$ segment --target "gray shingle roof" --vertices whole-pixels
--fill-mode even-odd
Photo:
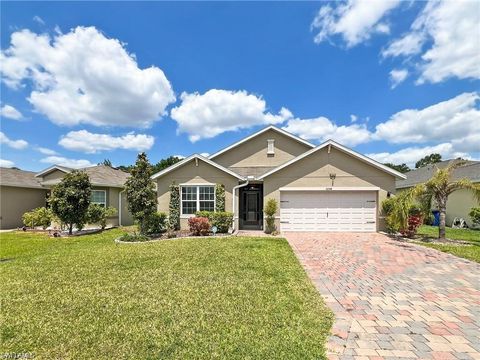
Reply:
[[[42,188],[42,185],[40,183],[40,179],[35,177],[36,173],[34,172],[2,167],[0,170],[0,185],[20,187],[33,188]]]
[[[403,180],[396,180],[396,188],[405,188],[414,186],[417,184],[425,182],[429,180],[435,172],[437,168],[445,168],[449,163],[453,162],[457,162],[460,160],[447,160],[433,165],[429,165],[425,167],[414,170],[406,173],[407,179]],[[465,164],[455,169],[453,173],[453,179],[467,178],[474,182],[480,182],[480,161],[466,161]]]

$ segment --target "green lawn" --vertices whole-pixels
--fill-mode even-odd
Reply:
[[[282,358],[297,359],[325,359],[324,343],[332,322],[332,316],[295,257],[286,240],[274,238],[219,238],[175,240],[144,244],[114,244],[113,239],[121,234],[121,230],[111,230],[100,234],[74,238],[53,239],[45,236],[18,232],[1,234],[1,306],[2,316],[0,353],[32,353],[39,359],[171,359],[208,359],[213,358],[246,359]]]
[[[480,263],[480,230],[464,229],[458,229],[446,228],[446,237],[453,240],[462,240],[470,242],[472,245],[461,245],[463,246],[452,244],[434,244],[432,243],[416,242],[422,245],[442,251]],[[424,225],[419,228],[418,234],[427,237],[435,238],[438,237],[438,227]]]

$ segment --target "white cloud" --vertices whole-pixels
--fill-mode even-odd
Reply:
[[[329,39],[333,36],[337,35],[341,36],[346,43],[346,47],[352,47],[370,38],[373,34],[378,33],[384,34],[389,32],[389,27],[387,23],[381,21],[389,12],[400,4],[400,0],[350,0],[345,3],[338,3],[333,7],[329,4],[321,7],[313,21],[311,28],[318,32],[314,38],[315,43],[320,43]]]
[[[211,154],[207,152],[203,152],[199,154],[202,155],[204,157],[208,158],[210,155]]]
[[[446,101],[440,102],[420,110],[416,109],[408,109],[398,112],[391,116],[389,120],[376,126],[375,138],[385,140],[392,143],[416,143],[439,142],[451,142],[454,144],[461,144],[464,150],[471,144],[470,152],[480,151],[480,114],[480,110],[478,104],[480,97],[479,93],[464,93]],[[472,138],[472,142],[465,142],[464,139],[467,134]]]
[[[40,162],[50,164],[60,165],[73,168],[81,168],[85,167],[94,166],[95,164],[90,162],[89,160],[81,159],[73,159],[67,158],[60,156],[48,156],[48,157],[41,159]]]
[[[443,159],[452,159],[460,157],[467,159],[471,158],[468,153],[456,151],[451,143],[443,143],[434,146],[416,147],[408,147],[392,153],[387,152],[366,154],[366,156],[370,157],[382,163],[390,162],[388,163],[400,164],[404,163],[411,167],[413,167],[416,161],[430,154],[435,153],[441,154]]]
[[[187,157],[183,155],[174,155],[173,156],[178,158],[179,159],[183,159]]]
[[[287,109],[283,107],[277,115],[267,112],[266,102],[263,99],[243,91],[233,91],[212,89],[203,94],[196,93],[182,93],[181,97],[182,103],[171,110],[171,118],[175,120],[179,125],[178,132],[189,134],[189,139],[193,142],[203,139],[212,138],[224,132],[247,128],[257,125],[268,124],[276,124],[292,118],[292,113]]]
[[[37,147],[37,149],[36,150],[45,155],[56,155],[59,154],[55,151],[51,149],[43,147]]]
[[[338,126],[327,118],[323,117],[317,117],[319,118],[307,119],[293,119],[288,121],[287,125],[282,128],[307,140],[316,140],[323,141],[331,139],[348,146],[355,146],[359,144],[368,142],[371,138],[371,134],[368,130],[365,125],[354,124],[349,126]]]
[[[40,17],[41,16],[35,15],[33,18],[34,21],[41,25],[45,25],[45,21]]]
[[[60,139],[59,144],[65,148],[70,150],[79,151],[87,153],[96,153],[102,151],[106,151],[118,149],[122,149],[142,151],[148,150],[154,145],[154,137],[146,134],[136,134],[131,132],[123,136],[114,137],[108,134],[101,134],[91,133],[85,130],[81,130],[79,131],[72,131],[68,133]]]
[[[143,69],[139,68],[134,55],[127,52],[124,44],[118,40],[108,38],[94,27],[78,27],[65,34],[58,33],[52,37],[46,34],[38,35],[28,30],[14,32],[11,37],[11,46],[0,53],[2,79],[8,87],[14,88],[23,87],[27,81],[31,81],[33,89],[28,99],[37,112],[44,114],[53,122],[60,125],[74,125],[85,123],[96,125],[142,127],[147,127],[164,114],[166,108],[175,98],[171,85],[161,69],[154,66]]]
[[[353,114],[351,114],[350,117],[350,119],[352,123],[357,121],[358,120],[358,116],[357,116]]]
[[[1,107],[0,111],[0,115],[3,117],[15,120],[19,120],[22,119],[23,116],[20,111],[19,111],[14,107],[10,105],[5,105]]]
[[[15,163],[12,161],[4,159],[0,159],[0,167],[11,168],[15,166]]]
[[[409,72],[405,69],[393,69],[390,73],[391,88],[393,89],[394,88],[397,86],[407,78]]]
[[[0,132],[0,144],[4,144],[12,148],[17,149],[24,149],[28,146],[28,142],[24,140],[13,140],[9,138],[2,132]]]
[[[462,79],[480,79],[480,46],[479,35],[480,11],[478,1],[463,0],[455,1],[429,1],[412,25],[410,32],[406,33],[403,37],[392,42],[382,53],[383,57],[394,56],[410,56],[419,54],[421,58],[416,58],[413,62],[415,66],[419,68],[421,73],[418,83],[428,82],[437,83],[451,77]],[[422,53],[422,46],[429,47]]]

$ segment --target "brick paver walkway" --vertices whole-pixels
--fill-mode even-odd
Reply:
[[[394,359],[403,358],[440,359],[480,359],[480,265],[445,253],[416,245],[395,241],[381,234],[347,234],[285,233],[286,237],[327,304],[334,311],[336,319],[327,346],[330,359]]]

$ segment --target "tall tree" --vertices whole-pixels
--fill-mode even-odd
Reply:
[[[126,195],[128,204],[128,208],[132,215],[139,225],[140,233],[144,234],[146,231],[145,225],[149,217],[157,211],[157,201],[154,183],[150,177],[152,173],[151,170],[152,169],[146,154],[142,151],[138,156],[135,164],[131,170],[131,175],[127,180],[125,184]]]
[[[417,186],[415,190],[419,197],[424,202],[428,203],[423,206],[430,209],[432,200],[435,201],[440,213],[439,236],[440,239],[445,239],[445,228],[446,208],[449,195],[458,190],[464,189],[471,190],[474,196],[480,201],[480,185],[466,178],[458,180],[452,180],[452,176],[455,169],[464,164],[463,162],[454,162],[443,168],[438,168],[432,178],[425,183]]]
[[[436,153],[432,153],[432,154],[426,156],[416,162],[415,167],[415,168],[419,169],[418,168],[424,167],[428,165],[437,163],[442,161],[442,158],[440,154]]]
[[[74,224],[78,229],[82,229],[87,219],[87,214],[91,199],[91,184],[88,175],[84,172],[75,170],[65,175],[59,184],[58,184],[53,187],[51,196],[49,201],[53,214],[57,216],[62,222],[68,226],[69,233],[71,236]]]
[[[103,162],[99,163],[98,164],[98,165],[102,165],[110,167],[114,167],[112,165],[112,163],[110,159],[104,159]]]
[[[404,163],[398,165],[391,163],[385,163],[383,164],[389,167],[402,173],[405,173],[410,171],[411,169]]]
[[[181,159],[181,158],[174,156],[170,156],[170,157],[163,159],[162,159],[154,165],[152,167],[152,173],[154,174],[182,160]]]

